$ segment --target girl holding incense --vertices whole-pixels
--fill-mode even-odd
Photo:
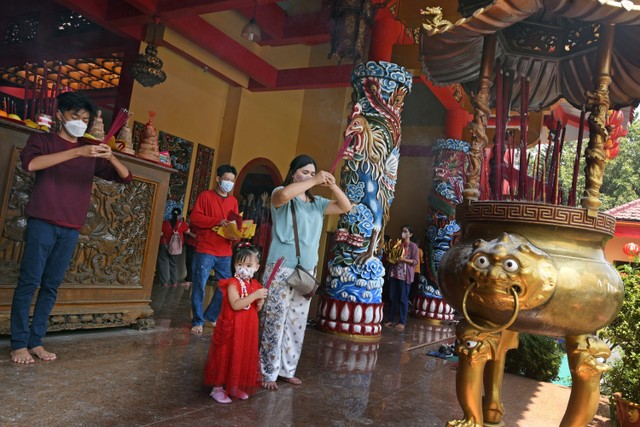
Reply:
[[[231,397],[245,401],[260,385],[260,374],[258,356],[258,312],[262,307],[268,291],[253,277],[259,267],[259,250],[249,243],[241,243],[236,247],[233,259],[234,276],[230,278],[220,280],[218,286],[223,296],[223,306],[212,338],[205,370],[205,383],[213,386],[210,396],[219,403],[231,403]]]

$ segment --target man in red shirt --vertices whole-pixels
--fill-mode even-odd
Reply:
[[[216,226],[224,226],[228,224],[229,213],[238,214],[238,203],[236,198],[231,194],[237,174],[235,167],[228,165],[223,165],[217,168],[216,187],[212,190],[206,190],[199,194],[191,212],[190,219],[197,237],[196,248],[192,264],[193,287],[192,292],[192,308],[193,318],[191,331],[195,334],[201,334],[205,320],[215,323],[220,312],[222,303],[222,294],[217,288],[207,309],[203,312],[203,303],[205,286],[211,269],[215,270],[215,275],[218,280],[231,277],[231,267],[232,241],[221,236],[211,229]]]
[[[84,225],[89,207],[94,175],[109,180],[125,183],[131,182],[131,172],[114,156],[109,146],[105,144],[91,145],[78,140],[91,125],[96,115],[96,107],[87,96],[74,92],[67,92],[58,96],[58,110],[55,115],[60,128],[54,134],[38,133],[31,135],[21,153],[22,168],[29,172],[35,172],[35,178],[29,201],[25,211],[28,221],[24,238],[24,248],[18,281],[13,296],[10,325],[12,350],[10,359],[16,363],[25,364],[34,362],[34,355],[42,360],[49,361],[56,359],[56,355],[43,349],[42,340],[46,333],[49,317],[57,298],[57,291],[71,260],[78,239],[79,231]],[[30,308],[36,288],[40,288],[34,308],[32,321],[29,326]]]

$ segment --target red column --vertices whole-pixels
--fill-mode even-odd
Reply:
[[[397,20],[387,8],[383,8],[377,12],[374,25],[371,32],[370,45],[368,56],[368,61],[391,61],[392,51],[393,45],[398,44],[413,44],[413,39],[407,33],[403,24]]]
[[[464,128],[468,125],[469,121],[469,114],[466,110],[460,109],[451,109],[447,111],[445,120],[444,133],[446,138],[451,138],[461,140]]]

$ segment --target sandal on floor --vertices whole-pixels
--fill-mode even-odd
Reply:
[[[225,404],[227,403],[231,403],[232,401],[227,395],[222,387],[214,387],[210,394],[210,395],[216,402]]]
[[[203,326],[201,325],[196,325],[191,328],[191,333],[197,335],[201,335],[203,331]]]
[[[405,329],[405,325],[400,323],[395,326],[396,331],[397,330],[400,331],[404,331]]]
[[[240,400],[247,400],[249,397],[250,396],[246,393],[245,392],[236,390],[236,391],[230,393],[230,396]]]

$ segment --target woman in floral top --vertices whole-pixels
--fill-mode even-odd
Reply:
[[[413,234],[413,228],[408,225],[401,226],[402,238],[403,256],[398,259],[396,264],[392,265],[389,279],[390,301],[388,313],[388,320],[385,326],[390,327],[395,327],[396,330],[403,331],[405,327],[408,309],[408,299],[411,285],[414,280],[415,270],[415,266],[419,264],[419,251],[417,245],[411,241]],[[399,313],[399,321],[396,325],[396,313]]]

